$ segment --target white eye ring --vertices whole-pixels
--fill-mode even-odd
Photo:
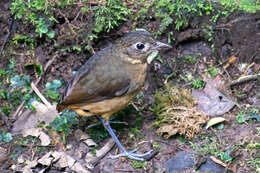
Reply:
[[[135,44],[136,49],[139,50],[143,50],[145,48],[145,44],[141,42],[139,42]]]

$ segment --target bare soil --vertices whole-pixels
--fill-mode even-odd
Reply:
[[[119,121],[125,121],[130,125],[117,127],[116,130],[120,140],[129,150],[141,143],[140,148],[141,152],[151,150],[153,142],[157,142],[161,148],[156,156],[145,164],[144,168],[134,168],[133,164],[130,160],[123,158],[116,160],[111,160],[106,156],[100,160],[92,172],[165,172],[164,163],[171,158],[179,151],[189,151],[193,150],[188,140],[182,144],[177,138],[164,139],[156,134],[156,128],[152,125],[157,116],[148,108],[153,107],[155,90],[163,89],[166,78],[173,72],[177,74],[167,80],[173,85],[177,85],[183,87],[191,88],[192,86],[178,77],[180,75],[186,76],[187,72],[191,72],[193,76],[200,77],[209,67],[217,67],[223,70],[222,79],[227,83],[238,78],[243,74],[249,75],[259,73],[260,71],[260,18],[259,14],[247,14],[235,13],[225,19],[218,22],[213,26],[214,34],[212,43],[205,40],[205,36],[202,31],[202,21],[196,21],[196,18],[190,25],[178,32],[175,32],[173,36],[177,40],[171,44],[175,47],[172,50],[165,52],[161,55],[163,62],[156,60],[152,65],[149,71],[148,83],[142,92],[144,97],[142,104],[138,99],[133,102],[142,111],[141,115],[131,114],[120,117]],[[67,82],[72,75],[87,59],[91,54],[88,52],[79,53],[65,51],[57,54],[50,40],[37,40],[35,51],[33,55],[28,54],[28,47],[25,47],[21,44],[14,46],[11,42],[12,37],[17,33],[30,34],[33,29],[12,18],[9,9],[11,3],[7,0],[1,0],[0,5],[0,46],[6,45],[3,49],[5,56],[0,57],[0,69],[6,69],[11,57],[16,60],[15,72],[22,74],[29,74],[33,81],[39,76],[32,72],[25,71],[23,67],[26,63],[31,61],[40,63],[44,66],[49,60],[55,56],[55,59],[46,72],[37,86],[39,89],[43,89],[46,83],[55,79],[61,79]],[[258,128],[260,128],[259,124],[252,120],[247,121],[246,123],[240,124],[236,121],[236,117],[240,110],[237,106],[223,116],[226,120],[223,130],[217,130],[213,128],[206,130],[204,128],[200,135],[196,136],[192,142],[196,144],[202,143],[208,138],[214,138],[216,143],[220,144],[219,149],[226,150],[236,146],[237,150],[235,151],[233,161],[228,165],[227,172],[247,173],[255,171],[254,165],[247,162],[254,158],[259,157],[259,149],[246,150],[245,148],[252,142],[260,142]],[[253,80],[234,86],[224,93],[231,96],[241,108],[253,106],[259,107],[260,84],[259,80]],[[10,154],[14,152],[18,154],[23,154],[30,158],[40,157],[49,151],[60,148],[56,146],[48,147],[38,152],[36,143],[21,145],[18,151],[13,151],[17,145],[14,141],[0,145],[7,150],[7,156],[0,156],[0,172],[13,172],[10,167],[17,164],[17,160],[12,158]],[[97,51],[107,45],[112,43],[117,38],[123,35],[124,31],[131,30],[129,23],[125,23],[116,31],[109,33],[102,37],[93,44],[94,51]],[[139,115],[144,120],[140,130],[142,137],[136,137],[130,140],[129,135],[129,128],[134,126]],[[193,55],[199,52],[201,55],[197,59],[195,64],[188,64],[184,57],[188,55]],[[51,166],[44,172],[72,172],[68,169],[59,169]],[[79,126],[73,127],[71,135],[78,128],[86,132],[86,125],[84,120]],[[155,21],[143,27],[153,30],[160,24]],[[67,137],[67,144],[73,144],[75,147],[79,147],[75,142],[72,136]],[[230,64],[224,71],[224,67],[232,56],[236,57],[236,61]],[[6,124],[0,118],[0,128],[8,130]],[[241,65],[246,63],[247,65],[254,64],[247,70],[241,69]],[[2,105],[11,104],[8,100],[0,99]],[[107,141],[107,139],[96,142],[102,147]],[[167,41],[167,36],[163,35],[158,38],[158,40]],[[114,154],[119,151],[115,146],[110,153]],[[64,26],[56,24],[56,30],[59,30]],[[236,97],[237,93],[244,94],[244,97]],[[13,30],[10,31],[11,22],[13,22]],[[83,164],[84,157],[79,159]],[[210,48],[214,44],[214,51]],[[20,135],[14,138],[22,138]],[[9,124],[13,125],[11,119]],[[11,112],[14,113],[17,107]],[[220,60],[224,64],[219,64]],[[40,170],[38,167],[35,171]]]

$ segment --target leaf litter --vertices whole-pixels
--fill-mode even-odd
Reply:
[[[187,89],[180,89],[171,86],[167,84],[165,91],[157,91],[155,95],[155,106],[153,110],[156,114],[157,118],[154,124],[158,128],[157,131],[158,134],[166,138],[179,134],[184,136],[189,139],[192,139],[196,134],[200,133],[202,125],[203,125],[207,122],[208,118],[205,113],[196,109],[197,104],[193,98],[191,94],[191,90]]]

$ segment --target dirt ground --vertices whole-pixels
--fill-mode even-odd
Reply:
[[[227,84],[226,86],[243,75],[260,74],[260,14],[235,13],[227,18],[216,23],[213,27],[214,33],[212,42],[208,42],[203,34],[202,22],[195,19],[192,24],[173,34],[175,41],[171,43],[174,49],[161,53],[162,62],[158,59],[151,65],[147,83],[142,91],[143,100],[136,99],[133,103],[141,113],[129,113],[116,119],[128,122],[127,126],[121,125],[116,127],[117,134],[125,147],[130,150],[138,145],[141,152],[147,151],[153,148],[155,142],[159,147],[159,152],[155,157],[139,166],[134,162],[125,158],[114,160],[109,159],[109,155],[119,152],[115,146],[107,155],[97,162],[92,172],[166,172],[165,163],[180,151],[195,151],[190,142],[198,146],[203,143],[216,144],[221,151],[226,151],[232,148],[232,162],[226,162],[226,172],[248,173],[256,171],[257,165],[259,170],[259,146],[250,148],[251,144],[260,143],[260,123],[251,119],[241,124],[238,123],[236,117],[242,108],[248,110],[253,107],[260,110],[260,80],[251,80],[228,87],[220,89],[222,93],[226,95],[236,103],[235,107],[220,117],[225,117],[224,128],[220,130],[213,128],[205,129],[192,140],[180,141],[179,136],[166,139],[156,133],[156,128],[152,125],[156,119],[156,114],[149,109],[155,104],[154,95],[155,91],[164,88],[166,78],[170,84],[185,88],[191,88],[192,84],[178,77],[185,76],[188,72],[199,78],[209,67],[216,67],[220,69],[220,80]],[[9,9],[10,3],[6,0],[0,2],[0,46],[5,45],[3,49],[5,56],[1,56],[0,63],[0,69],[6,69],[10,57],[16,61],[15,71],[20,74],[29,74],[32,79],[38,78],[32,72],[24,70],[23,65],[31,61],[38,62],[44,66],[52,57],[56,56],[54,60],[45,73],[37,86],[41,91],[45,86],[46,82],[56,79],[62,79],[67,82],[72,75],[86,60],[91,54],[87,52],[78,54],[74,52],[59,52],[57,55],[51,41],[38,40],[33,56],[28,53],[28,47],[21,45],[15,46],[10,43],[11,38],[17,33],[30,33],[31,28],[24,28],[20,21],[12,20]],[[15,143],[23,136],[16,136],[10,143],[0,143],[0,172],[14,172],[12,164],[19,168],[25,167],[26,163],[21,163],[16,159],[21,155],[27,159],[40,158],[49,151],[56,151],[62,147],[51,145],[42,149],[38,148],[39,143],[19,144]],[[78,126],[73,126],[71,134],[67,137],[65,150],[83,166],[85,157],[90,148],[79,143],[73,134],[79,129],[87,133],[86,126],[91,122],[81,121]],[[125,30],[131,30],[129,23],[125,23],[116,31],[110,33],[93,44],[93,48],[96,52],[123,35]],[[140,129],[140,137],[129,137],[129,129],[136,125],[139,116],[143,120]],[[73,172],[68,168],[59,168],[54,165],[49,165],[44,172]],[[194,64],[188,63],[184,57],[201,53]],[[109,138],[96,141],[99,148],[107,144]],[[157,27],[158,23],[154,22],[143,27],[152,30]],[[4,122],[0,118],[0,129],[10,130]],[[167,35],[157,37],[157,39],[167,43]],[[1,106],[10,104],[8,100],[1,99]],[[44,166],[38,166],[34,169],[34,173],[40,171]],[[237,58],[227,66],[232,56]],[[18,157],[12,157],[10,153],[15,153]],[[172,77],[167,78],[171,73],[176,73]],[[14,113],[17,108],[16,106],[10,114]],[[56,26],[57,31],[63,26]],[[10,120],[11,127],[15,121]],[[67,148],[66,146],[72,146],[72,150]],[[82,156],[77,156],[80,151]],[[248,68],[242,68],[246,64]],[[12,24],[12,31],[9,30]],[[254,161],[258,161],[258,166]],[[214,43],[214,49],[211,48]]]

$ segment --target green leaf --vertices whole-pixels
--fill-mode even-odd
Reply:
[[[48,90],[55,90],[61,87],[62,86],[62,82],[59,80],[56,79],[51,82],[47,82],[45,86]]]
[[[41,64],[32,63],[28,63],[24,65],[24,68],[28,70],[32,68],[35,69],[39,76],[40,74],[40,77],[43,73],[43,69]]]
[[[55,32],[53,31],[49,31],[47,34],[48,37],[52,39],[53,38],[55,37]]]
[[[224,123],[219,123],[221,124],[216,125],[216,129],[219,130],[225,129],[224,128]]]
[[[231,151],[229,150],[228,150],[224,152],[221,152],[220,157],[222,158],[220,159],[226,162],[232,161],[232,157],[230,155]]]
[[[30,85],[30,81],[29,77],[25,75],[20,75],[22,76],[18,75],[16,75],[10,79],[11,85],[11,86],[15,88],[22,87],[26,87]]]
[[[11,133],[7,132],[1,132],[0,135],[0,142],[5,142],[5,143],[9,142],[13,139]]]
[[[70,129],[71,126],[74,125],[78,124],[78,120],[77,122],[76,117],[79,115],[74,112],[67,112],[63,113],[61,116],[57,116],[50,124],[50,127],[55,130],[59,132],[64,132],[64,133],[66,136],[69,135]]]
[[[215,118],[211,118],[208,122],[206,128],[207,129],[210,127],[225,121],[225,119],[221,117],[213,117]]]
[[[236,117],[237,122],[241,124],[247,121],[248,119],[247,114],[245,112],[241,111],[240,112]]]
[[[51,90],[47,90],[46,95],[48,97],[55,100],[59,97],[59,93],[55,92],[57,91]]]
[[[248,118],[256,120],[257,124],[258,123],[260,122],[260,114],[255,113],[251,112],[250,115],[250,117]]]
[[[198,78],[192,82],[192,84],[195,89],[202,88],[206,85],[206,82],[205,82],[199,78]]]
[[[48,25],[45,24],[43,25],[39,28],[40,33],[44,33],[44,34],[48,32]]]

